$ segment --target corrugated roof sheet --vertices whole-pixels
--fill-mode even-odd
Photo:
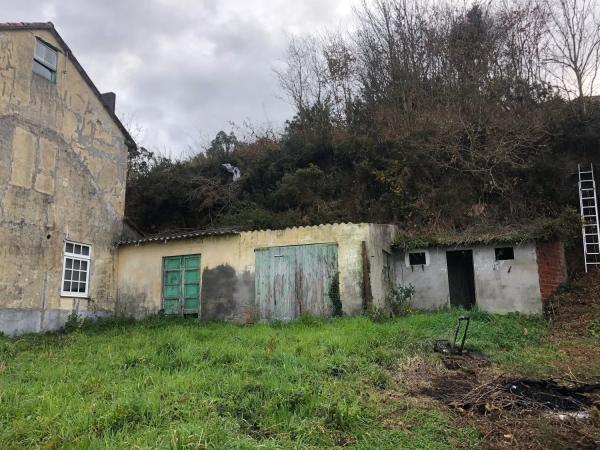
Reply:
[[[123,239],[116,243],[116,246],[125,245],[132,245],[141,244],[149,242],[158,242],[171,240],[184,239],[208,236],[239,234],[243,232],[273,232],[285,230],[304,229],[316,228],[329,226],[352,225],[367,225],[367,223],[337,222],[333,223],[325,223],[313,225],[298,226],[277,228],[265,228],[255,229],[251,227],[243,227],[245,226],[208,229],[180,230],[175,230],[142,237],[135,239]]]
[[[187,239],[191,238],[211,236],[230,235],[238,234],[245,230],[234,228],[220,228],[218,229],[188,230],[181,230],[151,235],[137,239],[123,240],[119,241],[116,245],[118,246],[125,245],[134,245],[152,242],[165,242],[171,240]]]

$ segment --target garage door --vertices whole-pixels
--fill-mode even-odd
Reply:
[[[332,310],[329,292],[332,281],[338,271],[338,250],[336,244],[316,244],[308,245],[273,247],[255,250],[255,286],[257,309],[260,320],[291,320],[306,312],[318,315],[330,315]]]
[[[187,255],[181,256],[167,257],[163,258],[163,309],[166,314],[172,315],[195,314],[199,313],[200,281],[200,255]]]

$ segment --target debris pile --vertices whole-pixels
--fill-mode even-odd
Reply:
[[[459,399],[452,401],[449,406],[480,414],[488,414],[495,411],[505,410],[523,413],[543,410],[548,411],[561,411],[565,412],[584,411],[591,407],[596,402],[600,403],[600,397],[594,396],[594,392],[600,392],[600,384],[580,384],[573,386],[562,385],[551,379],[540,380],[524,378],[512,379],[503,376],[489,382],[475,387]]]

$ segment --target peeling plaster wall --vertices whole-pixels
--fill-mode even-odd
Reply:
[[[394,276],[394,267],[392,258],[390,258],[391,270],[391,281],[389,282],[384,279],[384,250],[391,256],[393,252],[391,248],[396,234],[398,230],[397,226],[380,224],[369,224],[369,236],[367,242],[367,248],[370,264],[370,274],[371,290],[373,298],[373,305],[380,307],[385,307],[385,299],[392,287]]]
[[[201,254],[201,315],[204,320],[229,320],[239,322],[250,322],[254,316],[254,296],[255,249],[268,247],[324,243],[338,243],[338,264],[340,275],[340,293],[344,312],[348,314],[359,314],[362,310],[362,266],[361,241],[368,241],[369,251],[375,260],[382,251],[381,245],[390,246],[392,227],[366,224],[334,224],[308,227],[296,227],[283,230],[268,230],[248,232],[232,235],[168,241],[164,243],[153,242],[136,245],[119,246],[117,272],[118,294],[118,306],[121,311],[138,317],[157,312],[161,309],[162,270],[162,257],[192,254]],[[372,274],[372,291],[382,296],[381,276]],[[370,271],[381,269],[376,262]]]
[[[100,102],[65,55],[59,52],[56,84],[31,72],[36,35],[57,48],[58,44],[49,31],[20,30],[0,32],[0,330],[10,334],[59,328],[73,308],[85,314],[106,314],[114,309],[115,292],[112,244],[120,235],[124,210],[127,149],[122,134]],[[92,245],[92,257],[89,300],[60,297],[64,242],[66,238]]]
[[[394,252],[394,261],[397,285],[405,285],[412,284],[415,288],[414,306],[420,309],[432,309],[449,306],[449,289],[446,256],[446,250],[472,250],[474,267],[476,298],[476,305],[481,310],[500,313],[519,312],[529,315],[538,315],[542,313],[542,305],[536,256],[536,247],[534,243],[529,243],[514,247],[514,260],[495,261],[495,247],[485,246],[471,248],[463,247],[449,249],[433,248],[428,250],[428,263],[423,266],[407,267],[405,254],[401,252]]]

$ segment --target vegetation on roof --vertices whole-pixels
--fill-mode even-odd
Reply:
[[[518,245],[533,241],[546,241],[557,240],[568,243],[579,237],[581,230],[581,217],[577,211],[567,207],[557,218],[544,219],[524,224],[516,224],[501,226],[488,225],[484,226],[475,226],[460,232],[454,231],[438,231],[427,233],[412,233],[400,230],[395,239],[394,246],[405,251],[433,247],[467,246],[505,244]]]

